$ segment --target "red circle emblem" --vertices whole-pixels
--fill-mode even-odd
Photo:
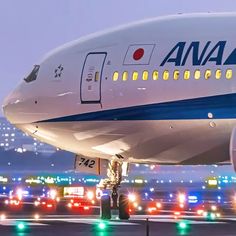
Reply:
[[[144,49],[142,48],[140,48],[136,50],[133,55],[133,59],[137,61],[138,60],[139,60],[143,57],[144,53]]]

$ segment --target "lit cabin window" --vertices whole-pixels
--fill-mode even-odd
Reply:
[[[156,71],[153,71],[152,78],[153,76],[153,80],[158,80],[158,75],[159,77],[158,71],[154,70]]]
[[[201,76],[201,74],[200,70],[196,69],[198,70],[195,70],[194,77],[196,80],[199,80]]]
[[[122,76],[122,80],[125,81],[129,80],[128,79],[128,72],[126,71],[124,71]]]
[[[144,80],[148,80],[148,71],[143,71],[142,79]]]
[[[169,78],[169,71],[165,70],[163,73],[163,80],[168,80]]]
[[[138,78],[138,72],[136,71],[133,72],[133,77],[132,78],[133,80],[137,80]]]
[[[180,76],[179,70],[175,70],[173,76],[174,80],[178,80],[179,78],[179,74]]]
[[[113,81],[117,81],[119,77],[119,73],[116,71],[115,73],[114,71],[113,77]]]
[[[189,80],[190,78],[190,71],[188,70],[187,69],[184,73],[184,80]]]
[[[222,75],[221,70],[219,69],[217,69],[215,75],[216,79],[220,79]]]
[[[205,79],[208,80],[211,76],[211,69],[210,71],[209,69],[205,71]]]
[[[233,74],[232,69],[228,69],[226,72],[226,79],[229,79],[227,80],[231,79]]]

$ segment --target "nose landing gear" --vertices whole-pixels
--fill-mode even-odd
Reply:
[[[115,160],[113,160],[109,162],[107,172],[107,177],[109,178],[103,179],[101,180],[98,186],[101,189],[105,191],[106,190],[110,190],[111,194],[109,193],[102,195],[101,200],[100,206],[101,218],[104,219],[111,219],[111,209],[118,209],[119,211],[119,218],[123,220],[126,220],[130,218],[129,209],[129,201],[127,196],[123,194],[118,195],[118,189],[120,186],[122,179],[122,162]]]

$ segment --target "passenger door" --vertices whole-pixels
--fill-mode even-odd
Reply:
[[[104,64],[106,57],[107,54],[103,52],[101,52],[96,53],[89,53],[86,57],[83,68],[81,80],[80,93],[81,99],[81,103],[100,103],[101,101],[101,93],[102,73]]]

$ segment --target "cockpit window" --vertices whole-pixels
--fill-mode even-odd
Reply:
[[[35,65],[31,73],[25,78],[23,79],[28,83],[29,83],[36,80],[37,78],[37,77],[39,70],[40,66],[39,65]]]

